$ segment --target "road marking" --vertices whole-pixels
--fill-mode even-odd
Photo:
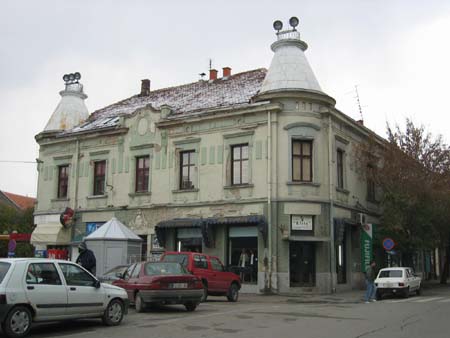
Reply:
[[[399,303],[408,302],[412,300],[408,298],[404,299],[398,300],[389,300],[386,302],[391,303]]]
[[[440,300],[437,302],[441,303],[445,303],[450,302],[450,298],[448,298],[446,299]]]
[[[443,299],[443,297],[430,297],[432,298],[427,298],[416,300],[413,302],[420,303],[424,303],[433,301]]]

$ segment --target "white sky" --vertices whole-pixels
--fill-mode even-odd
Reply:
[[[353,87],[358,83],[365,125],[384,137],[386,122],[403,124],[406,117],[411,117],[417,124],[423,124],[434,134],[442,134],[448,143],[450,132],[450,111],[446,105],[450,75],[450,1],[440,0],[374,0],[334,1],[285,0],[171,1],[31,0],[1,0],[0,5],[0,161],[34,161],[38,154],[38,147],[33,137],[43,129],[60,99],[59,92],[63,87],[62,74],[80,71],[85,91],[89,97],[86,102],[90,112],[138,93],[141,79],[150,77],[152,90],[199,80],[198,74],[208,70],[208,59],[212,58],[215,69],[230,65],[233,73],[269,66],[273,54],[269,47],[275,38],[272,22],[278,18],[286,25],[292,15],[299,17],[302,37],[309,45],[306,55],[323,90],[337,100],[337,107],[353,118],[360,119]],[[37,175],[35,164],[0,163],[0,190],[35,196]]]

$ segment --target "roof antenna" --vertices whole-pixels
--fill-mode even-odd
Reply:
[[[363,115],[360,99],[358,89],[358,85],[355,85],[356,97],[358,106],[361,119],[362,123],[364,121],[363,116]]]
[[[213,69],[212,68],[212,60],[210,57],[209,62],[209,70]]]

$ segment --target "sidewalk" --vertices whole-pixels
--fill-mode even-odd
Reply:
[[[365,290],[353,290],[349,291],[340,292],[333,294],[318,294],[280,295],[276,294],[272,295],[256,294],[240,294],[240,301],[252,303],[281,303],[326,304],[354,304],[363,302]],[[448,288],[450,290],[450,283],[446,285],[439,284],[439,281],[425,281],[423,284],[423,288],[427,290]]]

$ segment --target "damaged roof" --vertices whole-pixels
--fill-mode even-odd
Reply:
[[[119,116],[129,115],[142,108],[150,106],[158,110],[164,105],[168,105],[172,111],[168,118],[175,118],[193,115],[215,108],[240,106],[250,103],[251,99],[259,92],[267,72],[268,71],[263,68],[253,70],[236,74],[225,78],[220,78],[213,81],[201,80],[193,83],[150,91],[149,96],[144,96],[136,95],[93,112],[85,123],[63,133],[68,134],[113,127],[117,125],[119,121]]]

